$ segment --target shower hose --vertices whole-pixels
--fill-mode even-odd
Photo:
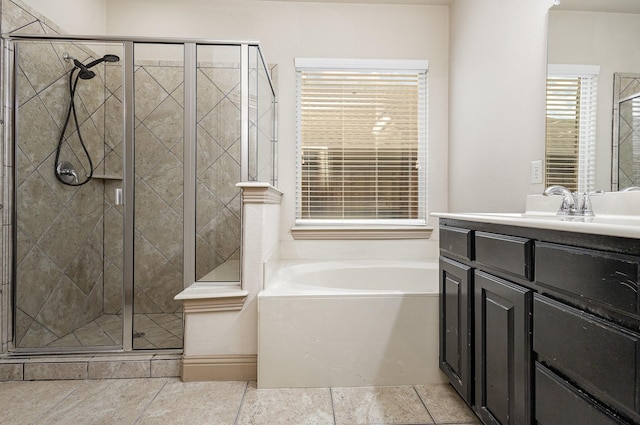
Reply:
[[[82,137],[78,120],[74,99],[76,90],[81,74],[83,70],[75,66],[69,73],[69,89],[70,101],[65,120],[58,142],[54,165],[54,173],[59,181],[65,185],[74,186],[82,186],[90,181],[94,172],[94,168],[92,159]],[[64,172],[71,174],[76,172],[72,170],[65,170],[61,173],[59,168],[60,164],[60,155],[61,149],[65,140],[64,138],[71,116],[73,117],[78,138],[89,163],[89,172],[83,181],[78,181],[77,175],[74,174],[74,182],[67,181],[63,178]],[[81,71],[76,74],[79,69]]]

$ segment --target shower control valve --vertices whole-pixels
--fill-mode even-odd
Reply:
[[[69,184],[70,183],[78,183],[79,179],[78,180],[78,175],[76,171],[72,165],[68,161],[63,161],[57,165],[56,169],[56,173],[61,180],[65,183]]]

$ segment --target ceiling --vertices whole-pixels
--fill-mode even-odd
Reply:
[[[556,6],[553,6],[552,10],[575,10],[600,12],[623,13],[633,13],[640,14],[640,0],[560,0],[560,4]]]
[[[565,10],[573,10],[618,13],[636,13],[640,14],[640,0],[560,0],[560,4],[552,7],[552,9]],[[280,0],[283,1],[297,1],[335,3],[356,3],[379,4],[386,4],[429,5],[451,5],[454,0]]]
[[[328,3],[355,3],[378,4],[410,5],[450,5],[453,0],[281,0],[284,1],[297,1]]]

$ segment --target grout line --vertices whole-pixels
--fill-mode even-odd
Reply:
[[[334,425],[337,425],[335,409],[334,405],[334,401],[333,388],[331,387],[329,388],[330,392],[331,406],[333,417],[333,421]]]
[[[241,411],[244,405],[245,397],[248,389],[249,383],[249,381],[246,381],[245,388],[241,398],[239,406],[237,411],[236,418],[233,425],[237,425],[240,417]]]
[[[433,424],[436,424],[436,422],[433,416],[430,411],[425,402],[422,398],[414,385],[412,387],[418,398],[424,407],[431,420]]]
[[[169,381],[170,380],[166,378],[162,378],[166,380],[162,386],[141,411],[139,415],[133,423],[134,425],[140,422],[146,412],[151,405],[157,398],[167,385]]]
[[[39,420],[34,423],[38,423],[47,416],[53,411],[60,405],[64,403],[77,389],[77,386],[70,391],[61,399],[55,404],[48,409],[40,415],[38,419]]]

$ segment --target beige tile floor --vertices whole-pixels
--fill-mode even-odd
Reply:
[[[24,381],[0,383],[0,424],[60,424],[69,425],[118,424],[259,425],[390,425],[429,424],[480,424],[478,420],[449,385],[378,387],[278,389],[257,389],[255,382],[238,381],[228,382],[200,382],[184,383],[176,378],[152,378],[144,379],[87,380],[83,381]]]

